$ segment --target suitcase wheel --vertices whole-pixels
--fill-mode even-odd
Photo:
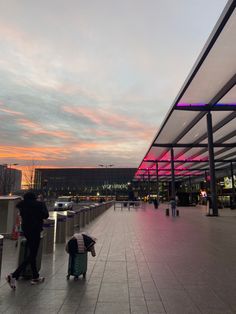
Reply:
[[[76,281],[80,278],[78,276],[74,276],[74,280]]]
[[[86,273],[87,272],[83,273],[83,278],[86,278]]]
[[[68,281],[70,279],[70,275],[67,275],[66,278]]]

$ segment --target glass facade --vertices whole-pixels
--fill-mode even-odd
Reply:
[[[62,168],[56,169],[35,169],[35,180],[34,185],[36,190],[42,190],[47,191],[48,194],[52,193],[63,194],[96,195],[97,193],[104,194],[119,194],[127,190],[128,183],[132,181],[136,168]]]

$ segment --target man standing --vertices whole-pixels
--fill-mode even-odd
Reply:
[[[31,284],[37,284],[44,281],[44,277],[40,277],[36,265],[36,259],[40,242],[40,235],[43,228],[43,219],[47,219],[49,216],[47,208],[44,202],[37,201],[36,195],[32,192],[27,192],[24,196],[24,200],[20,201],[17,205],[20,213],[22,224],[21,223],[23,233],[27,241],[27,245],[29,250],[29,254],[23,262],[14,272],[7,275],[6,279],[11,288],[14,289],[16,288],[16,281],[24,270],[29,263],[32,270],[32,277]]]

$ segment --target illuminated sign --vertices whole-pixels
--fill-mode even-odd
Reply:
[[[232,181],[231,177],[224,177],[224,188],[227,189],[231,189],[232,187]],[[234,174],[234,186],[236,186],[236,177]]]

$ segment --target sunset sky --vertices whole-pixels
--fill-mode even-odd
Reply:
[[[95,167],[101,164],[113,164],[117,167],[137,167],[145,154],[152,140],[179,90],[205,43],[227,1],[223,0],[118,0],[94,0],[90,1],[72,0],[0,0],[0,164],[18,163],[20,167],[29,166],[33,161],[37,166],[74,167]]]

